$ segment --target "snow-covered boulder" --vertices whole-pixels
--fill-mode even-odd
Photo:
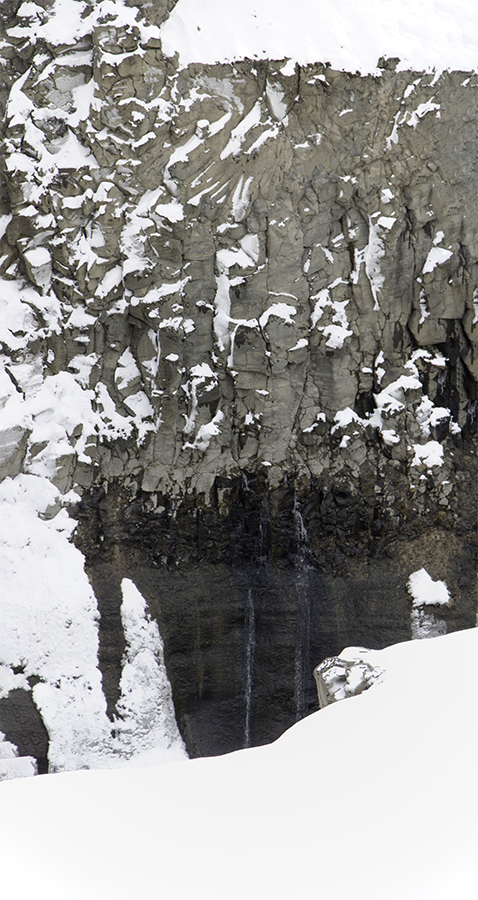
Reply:
[[[314,676],[316,681],[319,704],[321,709],[336,701],[360,694],[381,679],[383,672],[378,666],[373,664],[374,652],[363,648],[347,648],[337,656],[325,659],[314,670]]]

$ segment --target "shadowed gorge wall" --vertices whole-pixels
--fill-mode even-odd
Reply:
[[[150,494],[139,493],[134,499],[111,486],[107,496],[85,495],[78,514],[77,543],[85,554],[92,583],[106,585],[110,597],[120,598],[121,578],[131,578],[147,601],[150,613],[157,619],[165,644],[165,656],[180,728],[191,755],[211,755],[273,740],[295,721],[318,707],[313,674],[314,660],[334,655],[345,645],[380,647],[411,638],[410,601],[403,572],[415,567],[411,560],[424,557],[434,578],[444,571],[455,605],[442,613],[450,631],[474,626],[476,611],[474,562],[476,550],[473,536],[430,526],[426,534],[412,524],[401,534],[374,526],[374,511],[342,494],[327,497],[319,485],[289,483],[270,492],[265,480],[245,475],[217,484],[224,500],[221,508],[188,502],[174,506],[164,496],[152,510]],[[110,703],[116,697],[109,670],[103,685]],[[121,628],[117,633],[117,672],[121,673]],[[114,631],[108,631],[104,640],[114,650]],[[103,631],[100,625],[100,663]]]

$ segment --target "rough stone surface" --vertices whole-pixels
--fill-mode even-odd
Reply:
[[[48,770],[48,749],[49,741],[48,734],[40,714],[32,698],[31,692],[21,689],[14,689],[5,697],[0,698],[0,720],[2,732],[7,740],[16,746],[20,757],[29,757],[36,760],[38,774],[45,774]]]
[[[361,648],[347,648],[338,656],[326,659],[314,669],[319,705],[321,709],[337,701],[361,694],[375,683],[381,680],[382,670],[367,659],[368,650]]]
[[[248,61],[179,71],[138,17],[131,24],[87,10],[84,37],[72,47],[25,40],[14,5],[3,1],[5,105],[0,275],[9,313],[0,335],[5,380],[1,380],[0,445],[2,478],[25,472],[50,477],[63,493],[79,493],[77,536],[101,607],[100,657],[110,712],[115,708],[124,642],[117,603],[120,577],[133,578],[160,625],[179,723],[191,753],[214,753],[272,739],[316,704],[312,668],[347,644],[385,645],[412,635],[406,579],[421,564],[448,584],[454,605],[443,614],[450,629],[470,627],[476,620],[476,439],[478,360],[478,236],[476,143],[477,75],[460,72],[398,72],[386,65],[380,79],[334,71],[321,62],[284,76],[284,61]],[[66,412],[54,442],[45,440],[39,424],[54,394]],[[172,4],[160,3],[143,10],[157,26]]]

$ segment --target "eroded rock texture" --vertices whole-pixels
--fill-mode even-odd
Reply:
[[[3,54],[10,88],[5,98],[1,271],[7,318],[2,328],[1,474],[5,477],[23,472],[51,479],[66,496],[73,488],[82,498],[70,508],[79,521],[77,535],[100,605],[100,657],[110,712],[115,708],[124,645],[118,601],[121,577],[133,578],[160,625],[179,723],[191,754],[215,753],[272,739],[316,704],[312,670],[319,660],[353,643],[377,647],[410,637],[409,573],[421,566],[448,584],[454,605],[444,613],[450,630],[474,625],[476,614],[476,436],[478,356],[477,76],[470,73],[397,72],[386,60],[380,79],[338,72],[322,64],[294,69],[284,61],[248,61],[182,70],[162,53],[158,27],[167,4],[156,4],[156,18],[146,23],[135,7],[100,3],[82,7],[80,36],[73,45],[58,44],[47,28],[49,3],[15,17],[14,5],[3,2],[6,26]],[[32,16],[38,38],[31,42]]]

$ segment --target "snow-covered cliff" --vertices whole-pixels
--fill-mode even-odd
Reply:
[[[435,581],[445,580],[451,600],[439,615],[445,629],[472,626],[476,617],[476,455],[478,287],[476,128],[477,89],[468,5],[463,5],[460,28],[426,4],[370,4],[366,14],[349,3],[316,9],[316,4],[285,5],[156,3],[146,6],[114,0],[2,3],[5,83],[2,174],[0,438],[6,591],[2,597],[2,691],[32,691],[53,743],[63,731],[48,719],[46,694],[55,690],[60,710],[85,687],[103,710],[92,731],[90,706],[78,727],[84,742],[109,747],[125,709],[125,672],[131,645],[123,613],[125,579],[145,598],[136,628],[159,629],[180,729],[192,754],[211,753],[271,739],[314,706],[313,665],[350,643],[381,645],[407,638],[422,626],[411,609],[407,578],[424,567]],[[41,653],[35,653],[22,621],[29,621]],[[32,618],[41,609],[42,627]]]

